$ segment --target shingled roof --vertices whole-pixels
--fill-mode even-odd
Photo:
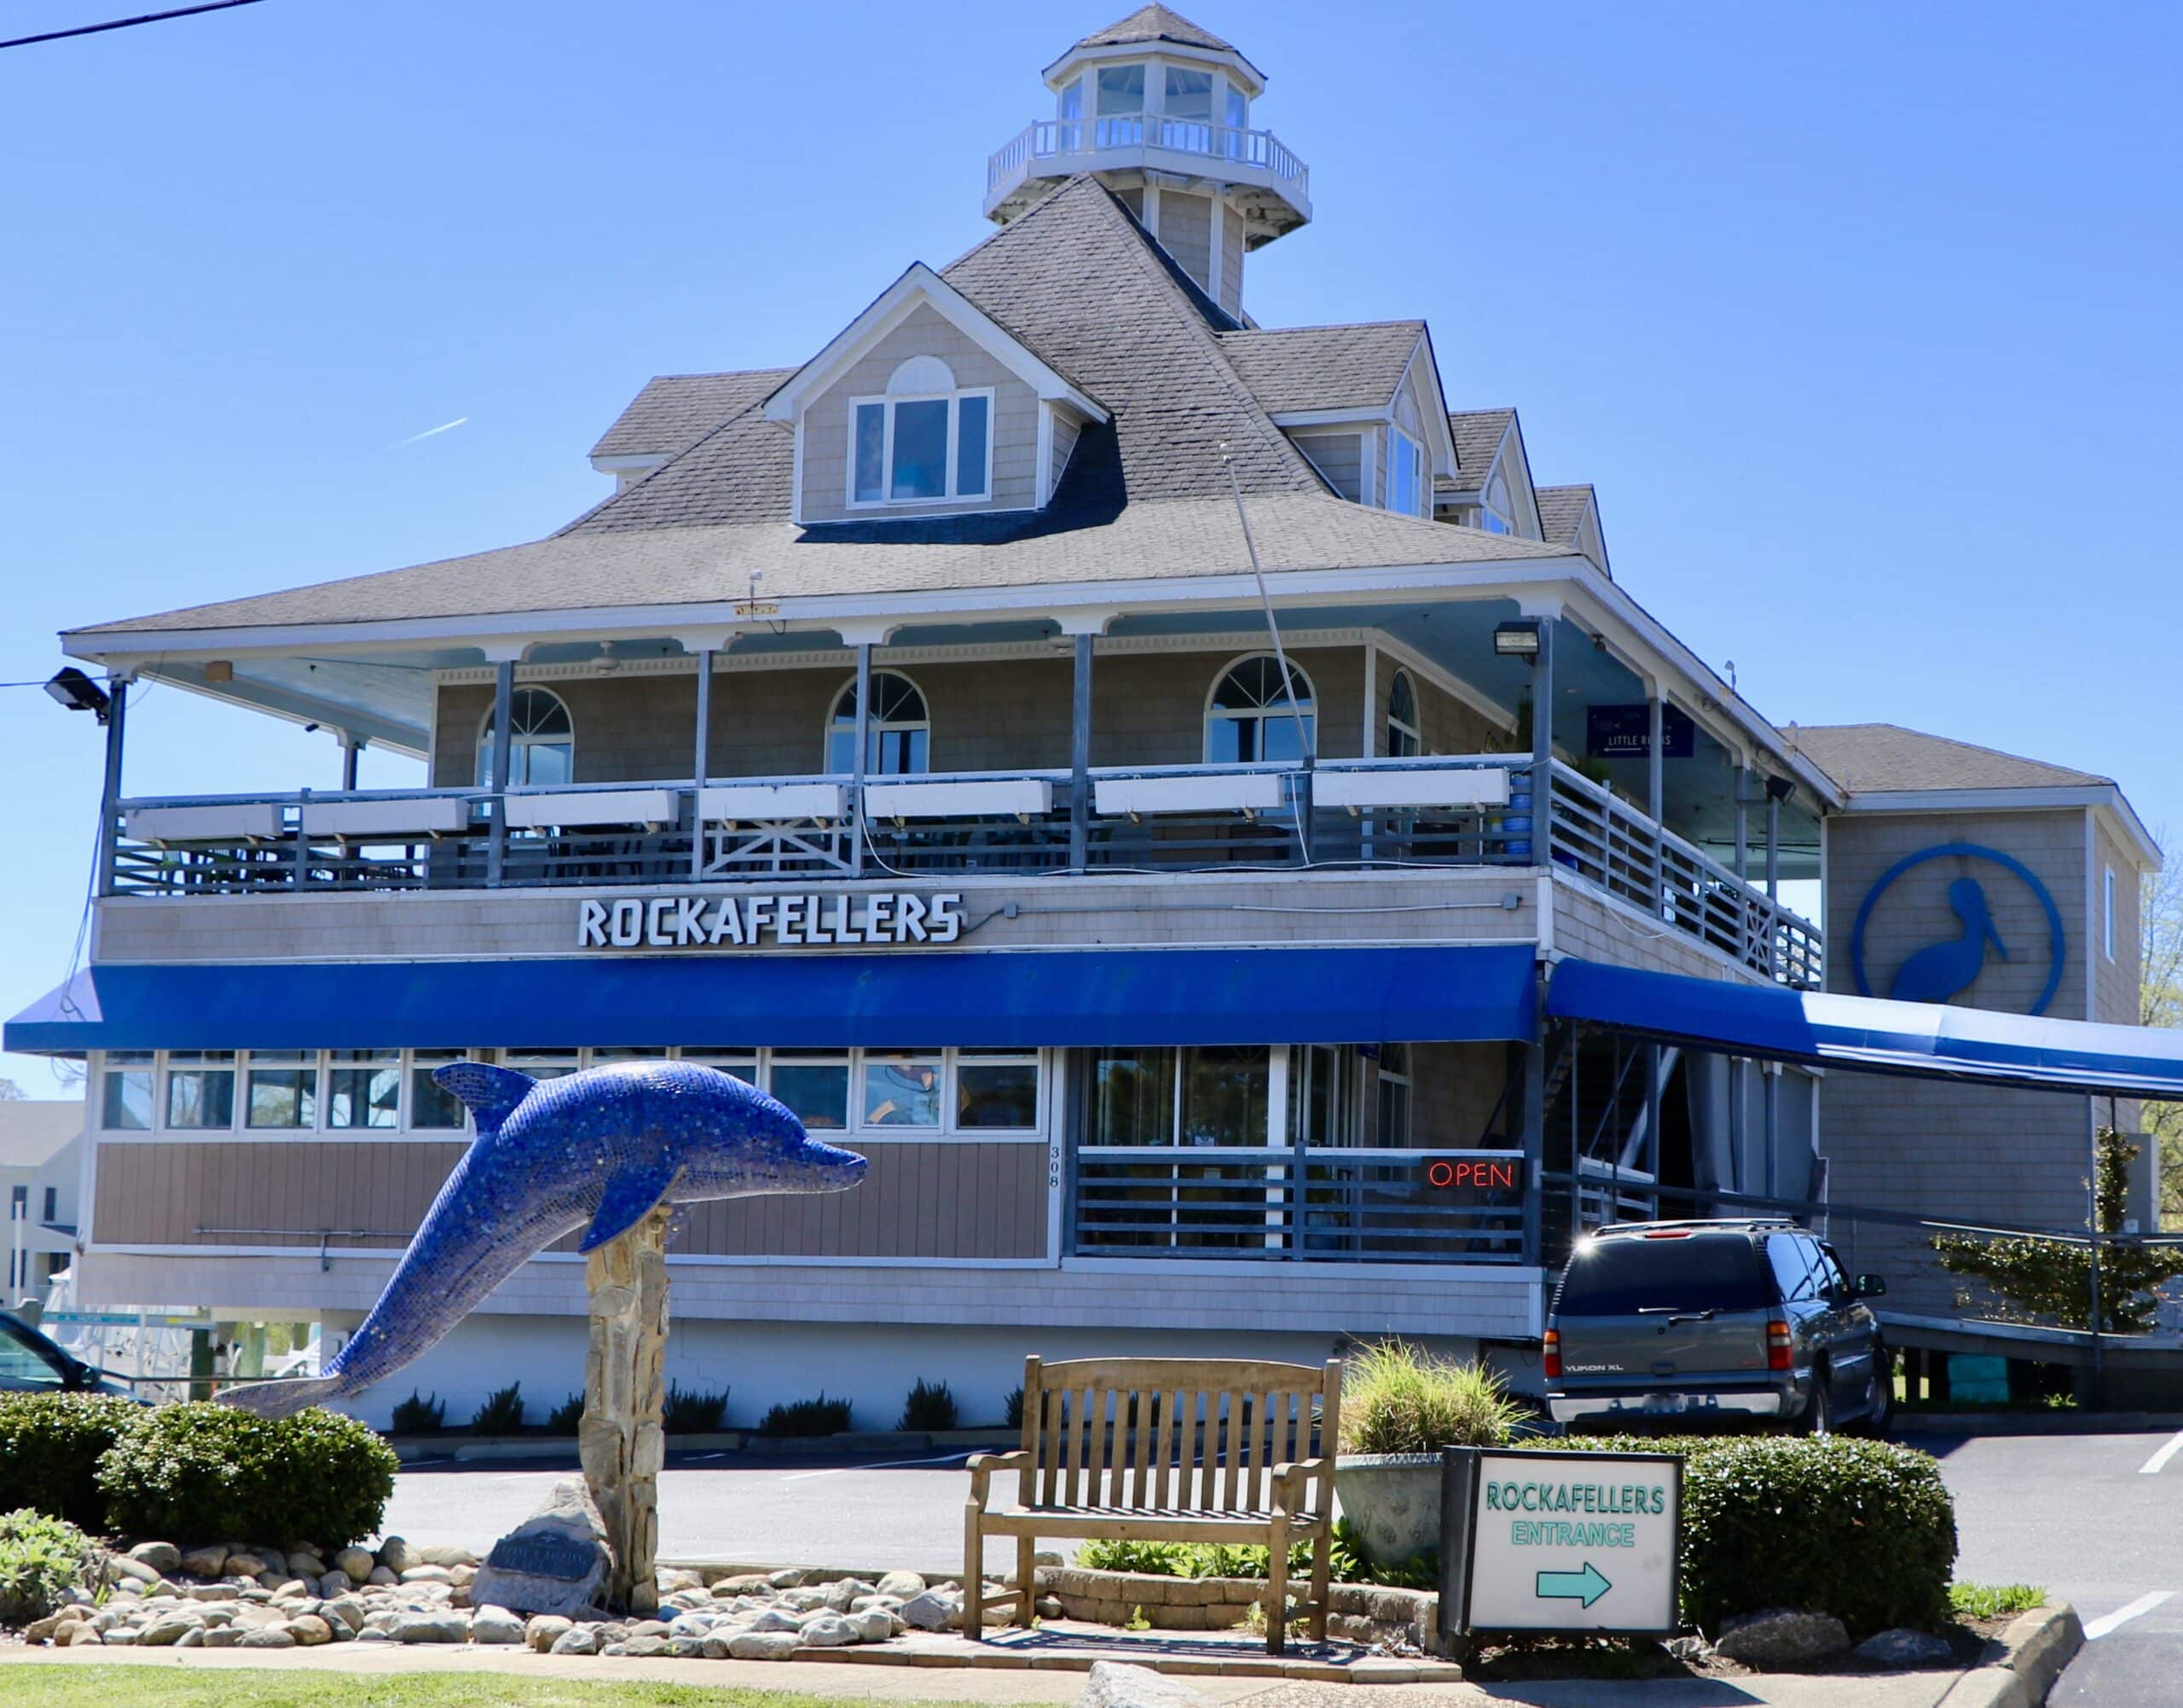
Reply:
[[[1164,6],[1157,3],[1145,5],[1116,22],[1079,40],[1077,49],[1124,45],[1163,41],[1216,51],[1237,52],[1232,44]]]
[[[1265,410],[1272,414],[1346,408],[1384,408],[1391,402],[1426,328],[1421,320],[1265,330],[1254,328],[1223,333],[1219,342],[1232,366]]]
[[[1968,789],[2078,788],[2115,785],[2111,779],[1891,724],[1870,723],[1843,726],[1792,726],[1781,733],[1852,795]]]
[[[592,458],[627,455],[671,455],[687,449],[710,431],[778,388],[794,370],[767,369],[730,373],[657,376],[650,380],[589,451]]]
[[[1451,412],[1448,420],[1456,447],[1458,473],[1453,483],[1436,483],[1436,489],[1460,493],[1475,492],[1481,489],[1499,447],[1516,412],[1512,408]]]

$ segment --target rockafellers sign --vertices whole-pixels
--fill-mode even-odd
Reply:
[[[756,947],[768,943],[786,946],[890,947],[918,943],[946,944],[958,940],[963,929],[960,895],[884,892],[859,895],[755,894],[727,896],[688,895],[583,900],[577,910],[577,942],[580,948],[630,948]]]

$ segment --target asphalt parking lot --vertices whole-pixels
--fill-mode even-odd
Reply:
[[[2093,1639],[2050,1699],[2054,1703],[2173,1708],[2183,1697],[2183,1435],[1967,1436],[1924,1435],[1909,1429],[1897,1438],[1937,1456],[1958,1508],[1960,1579],[2036,1584],[2076,1605]],[[749,1454],[675,1456],[662,1477],[662,1555],[768,1565],[808,1564],[959,1573],[965,1451],[912,1459]],[[426,1463],[403,1469],[386,1525],[412,1540],[484,1546],[530,1513],[554,1478],[576,1472],[573,1455],[565,1461],[484,1464]],[[998,1543],[987,1555],[989,1570],[1010,1564]]]

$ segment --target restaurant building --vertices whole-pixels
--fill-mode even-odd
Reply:
[[[2049,898],[1988,884],[1995,935],[2032,932],[2056,976],[1968,951],[1952,1009],[2134,1020],[2136,884],[2157,854],[2112,783],[1895,731],[1780,729],[1688,649],[1612,570],[1593,489],[1535,483],[1516,413],[1451,398],[1424,321],[1262,327],[1246,306],[1251,258],[1312,220],[1309,170],[1264,124],[1265,77],[1237,48],[1155,5],[1077,43],[1045,71],[1045,110],[987,163],[988,239],[945,267],[875,265],[871,304],[799,368],[655,378],[591,450],[613,493],[545,539],[469,556],[67,632],[62,645],[113,690],[90,968],[7,1029],[7,1046],[84,1057],[91,1085],[78,1297],[356,1324],[468,1139],[432,1068],[479,1055],[541,1078],[611,1059],[678,1055],[748,1077],[871,1162],[854,1193],[699,1206],[673,1253],[675,1378],[732,1390],[734,1419],[827,1388],[883,1427],[915,1378],[950,1381],[970,1421],[996,1415],[1024,1355],[1159,1350],[1320,1358],[1351,1337],[1401,1333],[1530,1367],[1559,1253],[1600,1219],[1683,1213],[1668,1188],[2077,1216],[2093,1097],[2080,1086],[1949,1128],[1905,1112],[1956,1091],[1889,1079],[1853,1093],[1816,1004],[1888,983],[2000,851]],[[347,787],[182,799],[124,778],[130,684],[156,682],[340,734]],[[379,1422],[413,1385],[466,1409],[510,1379],[541,1408],[576,1385],[583,1328],[582,1261],[555,1248],[362,1412]],[[359,790],[352,756],[368,744],[422,761],[418,787]],[[1863,894],[1904,855],[1961,844],[1891,877],[1869,921]],[[1965,1172],[1999,1130],[2006,1162]]]

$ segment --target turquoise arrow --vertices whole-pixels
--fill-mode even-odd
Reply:
[[[1537,1573],[1535,1594],[1538,1599],[1579,1599],[1587,1610],[1612,1587],[1611,1582],[1588,1560],[1580,1572],[1559,1572],[1542,1571]]]

